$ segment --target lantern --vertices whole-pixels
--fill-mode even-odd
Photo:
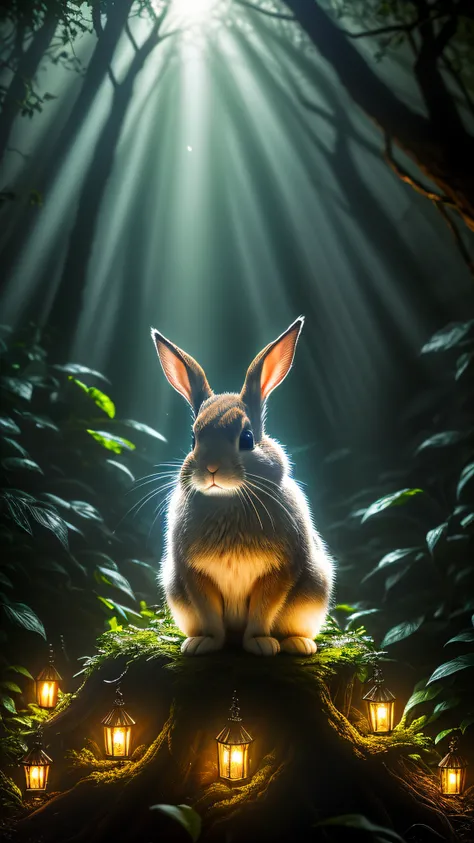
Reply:
[[[52,648],[50,647],[49,663],[40,673],[36,679],[36,698],[38,706],[48,709],[52,709],[56,706],[57,702],[59,687],[62,678],[54,665],[54,656]]]
[[[384,681],[380,667],[375,666],[373,679],[375,683],[369,691],[364,695],[363,699],[367,702],[368,710],[368,715],[372,732],[378,734],[388,733],[393,730],[394,724],[395,697],[389,689],[385,686]]]
[[[110,758],[124,759],[130,757],[131,743],[131,732],[135,722],[125,709],[123,697],[119,686],[117,686],[114,706],[106,716],[101,721],[104,727],[104,733],[105,749],[106,755]]]
[[[466,781],[467,761],[461,756],[457,754],[458,742],[458,737],[452,737],[450,742],[448,754],[439,762],[441,793],[448,796],[460,795],[464,792]]]
[[[222,779],[233,782],[245,780],[249,777],[249,746],[254,740],[243,726],[236,692],[234,691],[227,724],[216,737],[218,758],[218,776]]]
[[[52,760],[42,748],[42,744],[41,733],[39,732],[32,747],[20,761],[24,768],[26,781],[26,791],[34,794],[46,791],[50,767]]]

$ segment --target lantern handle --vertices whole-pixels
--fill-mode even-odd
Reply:
[[[116,685],[119,686],[121,682],[126,675],[128,671],[128,665],[119,677],[115,679],[109,680],[104,679],[103,682],[106,684]]]
[[[117,707],[125,705],[124,701],[123,696],[120,685],[122,680],[128,672],[128,665],[119,677],[113,680],[103,680],[105,684],[109,684],[115,687],[115,696],[114,705]]]
[[[452,735],[450,739],[449,747],[450,753],[453,753],[457,751],[459,744],[459,739],[457,735]]]

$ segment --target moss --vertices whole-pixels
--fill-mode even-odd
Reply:
[[[87,843],[88,837],[99,823],[102,835],[93,838],[102,841],[118,836],[125,843],[138,839],[133,819],[141,823],[140,839],[152,839],[148,807],[156,802],[191,803],[204,819],[204,839],[220,841],[230,832],[237,841],[248,839],[255,822],[266,840],[287,830],[278,828],[282,811],[288,824],[296,824],[304,840],[310,840],[315,819],[343,812],[365,811],[375,822],[397,824],[404,809],[412,822],[430,823],[449,840],[453,837],[444,815],[448,808],[442,802],[429,766],[434,752],[431,741],[421,732],[423,721],[403,722],[389,735],[366,734],[361,717],[357,726],[336,706],[332,680],[343,685],[372,660],[375,650],[362,629],[344,636],[333,629],[323,633],[318,654],[306,660],[282,655],[274,659],[258,659],[240,649],[192,659],[181,656],[178,631],[156,619],[147,630],[130,626],[108,632],[100,637],[98,652],[85,663],[85,681],[77,693],[61,703],[61,710],[45,725],[52,738],[60,732],[67,744],[67,736],[81,722],[81,734],[99,720],[97,713],[109,704],[110,690],[101,680],[118,675],[129,665],[127,705],[142,706],[142,725],[149,729],[148,745],[136,749],[131,759],[123,764],[101,758],[101,750],[91,740],[80,750],[69,750],[68,760],[83,777],[72,788],[29,817],[25,832],[43,835],[45,843],[56,843],[47,823],[53,816],[61,829],[61,843],[70,841],[69,828],[78,829],[74,843]],[[235,686],[245,701],[244,714],[255,718],[248,724],[256,737],[254,759],[258,762],[249,781],[236,788],[215,780],[215,746],[213,742]],[[330,759],[329,765],[314,764],[320,758]],[[85,818],[84,805],[92,807]]]

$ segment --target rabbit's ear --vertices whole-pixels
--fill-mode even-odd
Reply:
[[[292,366],[297,342],[304,323],[304,317],[299,317],[288,329],[259,353],[248,369],[241,395],[243,401],[249,409],[253,426],[258,429],[253,433],[261,431],[261,413],[262,405],[270,394],[284,379]]]
[[[202,403],[213,394],[203,370],[199,364],[190,356],[166,338],[158,331],[152,328],[151,333],[165,375],[169,383],[189,402],[196,416]]]

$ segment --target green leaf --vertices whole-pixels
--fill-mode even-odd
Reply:
[[[0,702],[3,707],[10,712],[14,714],[17,713],[15,704],[13,699],[8,695],[0,694]]]
[[[410,570],[411,566],[409,565],[405,565],[400,569],[396,572],[388,577],[385,582],[385,592],[387,592],[397,584]]]
[[[468,371],[471,364],[474,359],[474,352],[466,352],[459,357],[456,363],[456,368],[455,379],[456,381],[460,380],[463,374]]]
[[[118,436],[109,433],[105,431],[98,431],[90,429],[87,429],[87,433],[91,435],[103,447],[114,452],[115,453],[120,454],[124,448],[128,450],[134,450],[136,446],[128,440]]]
[[[79,380],[70,375],[68,380],[74,383],[91,398],[94,402],[109,418],[114,419],[116,410],[113,401],[104,393],[100,390],[94,387],[89,387]]]
[[[2,389],[23,399],[23,400],[30,401],[33,393],[33,386],[31,382],[21,379],[23,378],[3,376],[0,379],[0,385]]]
[[[355,612],[348,617],[347,620],[346,628],[349,629],[353,628],[353,624],[361,618],[372,614],[380,612],[380,609],[374,608],[362,610]]]
[[[135,482],[135,478],[131,471],[124,465],[115,460],[107,459],[106,463],[114,467],[114,469],[117,469],[132,482]]]
[[[55,432],[59,432],[59,427],[50,419],[48,417],[23,411],[18,413],[21,418],[32,425],[36,428],[41,429],[46,429],[51,430]]]
[[[4,586],[5,587],[12,588],[13,586],[12,582],[11,581],[1,570],[0,573],[0,585]]]
[[[150,810],[157,810],[171,818],[180,824],[188,833],[194,843],[197,841],[200,835],[202,822],[199,814],[190,807],[183,804],[176,805],[158,804],[150,807]]]
[[[418,561],[424,558],[420,547],[412,547],[410,548],[401,548],[386,554],[380,561],[377,566],[362,578],[361,583],[365,582],[378,572],[403,560],[406,562],[409,556],[413,557],[412,561]]]
[[[422,625],[425,619],[425,616],[420,616],[410,621],[403,622],[394,627],[387,632],[381,644],[381,649],[400,641],[414,634]]]
[[[97,597],[109,610],[118,612],[119,616],[120,615],[127,623],[130,617],[136,618],[142,620],[143,615],[128,607],[118,603],[110,598],[105,598],[97,594]]]
[[[398,835],[395,831],[372,823],[367,817],[357,814],[348,814],[340,816],[332,817],[317,823],[316,826],[335,826],[358,829],[367,832],[370,836],[372,840],[382,843],[404,843],[403,838]]]
[[[448,735],[452,733],[452,732],[457,730],[454,728],[449,728],[442,731],[437,734],[434,740],[435,745],[436,745]]]
[[[462,733],[463,735],[467,729],[468,728],[472,725],[474,724],[474,715],[470,715],[461,722],[460,729]]]
[[[73,375],[89,375],[100,379],[108,383],[110,383],[109,379],[104,376],[103,374],[98,371],[76,363],[66,363],[68,364],[60,365],[56,364],[52,366],[53,369]]]
[[[449,431],[444,431],[434,435],[420,444],[416,451],[417,454],[429,448],[438,448],[447,447],[458,444],[466,439],[466,434],[462,432],[454,430]]]
[[[22,603],[18,603],[4,602],[2,607],[8,619],[12,622],[30,631],[36,632],[46,639],[46,635],[44,627],[40,620],[30,607]]]
[[[117,571],[99,565],[96,572],[98,581],[114,587],[125,593],[133,599],[135,599],[134,593],[127,579]]]
[[[19,457],[8,457],[2,460],[2,466],[9,471],[19,471],[24,470],[43,474],[42,470],[38,464],[32,460]]]
[[[84,518],[100,522],[104,521],[97,509],[87,502],[78,500],[74,500],[70,502],[71,507],[75,513]]]
[[[379,513],[391,507],[406,505],[415,495],[424,494],[423,490],[418,488],[406,488],[381,498],[373,503],[366,511],[362,519],[362,524],[370,518]]]
[[[460,701],[458,697],[451,697],[451,698],[443,700],[436,704],[433,710],[433,714],[430,720],[431,720],[438,716],[445,711],[449,710],[457,706]]]
[[[20,665],[9,665],[6,669],[22,675],[32,680],[33,680],[33,677],[29,671],[24,667]]]
[[[470,333],[474,325],[474,320],[463,323],[451,323],[447,326],[434,334],[429,341],[421,348],[421,353],[426,353],[444,351],[453,348],[461,343]]]
[[[474,653],[469,653],[467,654],[461,655],[452,660],[441,665],[434,671],[429,679],[427,684],[436,681],[465,669],[474,667]]]
[[[446,534],[448,526],[447,522],[443,522],[443,523],[429,531],[426,535],[426,543],[432,555],[436,547],[441,538]]]
[[[132,428],[137,431],[144,433],[163,442],[167,442],[166,438],[160,433],[154,429],[145,424],[132,420],[121,420],[119,424]]]
[[[34,519],[41,525],[50,531],[54,533],[65,549],[68,549],[68,532],[67,523],[56,513],[44,507],[45,508],[37,506],[30,508]]]
[[[4,433],[12,435],[16,435],[22,433],[19,427],[11,418],[4,416],[0,416],[0,433]]]
[[[461,474],[457,489],[457,500],[467,499],[469,491],[474,495],[474,463],[469,463],[464,469]]]
[[[474,629],[470,629],[460,633],[457,635],[449,639],[444,646],[446,646],[449,644],[457,642],[466,643],[470,643],[474,642]]]
[[[20,445],[17,441],[8,437],[3,437],[3,443],[7,445],[8,448],[26,458],[30,457],[27,450]]]
[[[441,693],[443,687],[433,687],[416,691],[411,695],[405,706],[403,713],[403,717],[416,706],[427,701],[431,700]]]
[[[13,693],[22,693],[22,689],[15,683],[9,680],[1,680],[0,683],[0,687]]]

